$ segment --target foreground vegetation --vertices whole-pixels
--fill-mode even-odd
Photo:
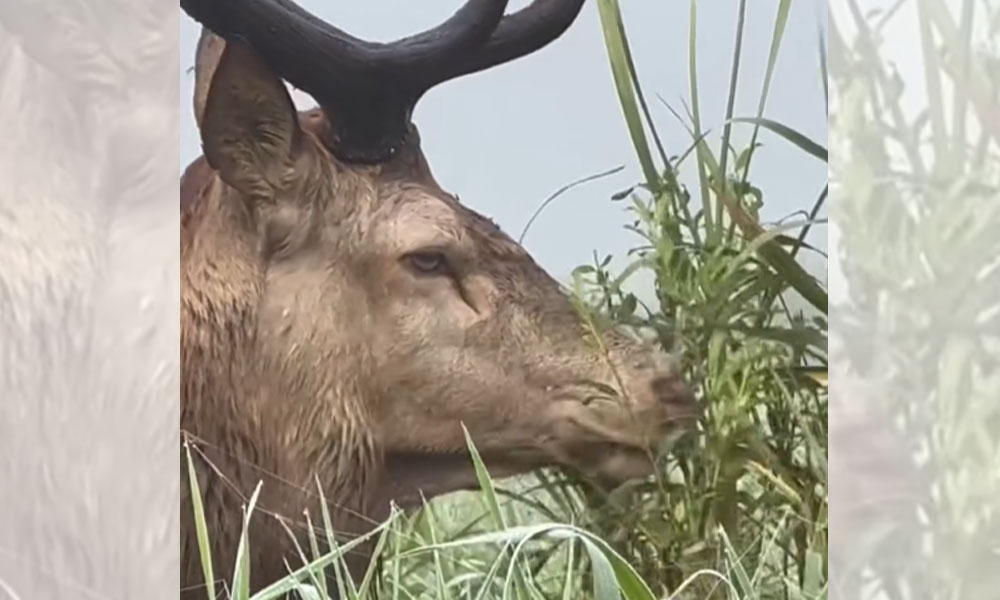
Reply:
[[[564,473],[546,472],[513,481],[492,481],[469,446],[480,473],[481,493],[459,493],[433,501],[415,515],[395,514],[370,535],[378,537],[377,560],[357,588],[343,578],[339,598],[405,598],[626,599],[685,598],[817,598],[826,596],[827,510],[826,289],[799,264],[804,253],[824,254],[805,243],[827,195],[802,203],[803,216],[778,227],[763,225],[758,214],[766,197],[748,178],[761,127],[823,162],[827,150],[781,124],[762,118],[770,77],[780,49],[790,0],[779,1],[758,115],[734,120],[731,88],[720,152],[711,151],[699,112],[696,71],[691,70],[690,111],[678,117],[691,133],[691,147],[680,156],[668,156],[662,147],[631,59],[617,1],[598,1],[614,80],[644,181],[612,198],[629,208],[637,244],[622,269],[612,270],[610,256],[576,269],[571,288],[596,352],[601,352],[599,331],[611,325],[624,326],[674,352],[709,408],[697,434],[668,441],[655,477],[606,492]],[[317,540],[302,552],[307,566],[253,598],[278,598],[295,589],[302,598],[328,598],[319,570],[340,568],[339,556],[361,540],[340,543],[339,551],[319,557],[312,552],[322,541],[337,545],[327,515],[316,515]],[[248,598],[246,565],[213,565],[206,560],[206,580],[224,579],[233,598]],[[655,302],[642,302],[630,283],[637,277],[652,280]],[[730,147],[732,127],[752,128],[753,138],[747,149]],[[691,65],[695,65],[695,2],[691,2]],[[683,182],[681,165],[694,162],[696,181]],[[733,62],[733,82],[740,67],[738,40]],[[740,2],[738,20],[741,31],[746,2]],[[817,51],[817,69],[826,69],[823,54]],[[253,499],[249,500],[246,518],[253,518]],[[206,596],[213,598],[219,590],[211,585]]]

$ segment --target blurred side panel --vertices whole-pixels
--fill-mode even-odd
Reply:
[[[835,302],[831,317],[830,502],[830,597],[837,599],[878,598],[993,598],[1000,587],[1000,300],[1000,39],[1000,3],[995,0],[916,0],[911,2],[831,0],[829,44],[832,236],[831,286]]]
[[[178,6],[162,0],[3,0],[0,9],[0,599],[155,599],[176,597],[178,576],[179,228],[176,161],[178,154]]]

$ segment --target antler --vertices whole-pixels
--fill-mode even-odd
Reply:
[[[562,35],[579,13],[585,0],[535,0],[531,5],[511,15],[504,16],[507,0],[470,0],[444,23],[428,31],[386,44],[359,39],[314,16],[290,0],[181,0],[180,5],[189,16],[225,39],[247,41],[283,79],[312,96],[323,108],[331,124],[324,143],[343,161],[368,163],[386,161],[406,142],[413,108],[427,90],[453,78],[490,68],[536,51]]]

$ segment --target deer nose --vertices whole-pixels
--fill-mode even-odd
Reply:
[[[666,411],[669,422],[682,421],[686,422],[698,420],[703,415],[703,409],[689,384],[678,376],[656,377],[651,383],[653,394]]]

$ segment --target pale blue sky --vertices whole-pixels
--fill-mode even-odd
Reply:
[[[529,57],[442,85],[424,96],[413,117],[421,132],[424,151],[439,182],[473,208],[495,219],[508,233],[516,237],[540,203],[559,188],[582,177],[624,165],[625,171],[575,188],[551,204],[530,229],[523,244],[545,268],[562,281],[577,264],[589,261],[593,251],[621,256],[639,240],[621,227],[629,220],[622,203],[609,202],[610,195],[641,180],[640,173],[621,114],[606,55],[596,1],[588,0],[577,22],[561,39]],[[688,98],[688,2],[679,0],[628,0],[621,2],[628,35],[647,98],[668,154],[682,154],[691,140],[657,96],[683,112],[682,98]],[[793,1],[765,113],[826,146],[827,128],[819,63],[820,30],[826,30],[827,4],[819,0]],[[306,9],[356,35],[386,42],[435,25],[460,7],[460,0],[364,0],[298,0]],[[773,219],[812,205],[827,180],[827,166],[765,131],[759,139],[767,146],[755,155],[750,179],[765,192],[765,218]],[[699,0],[698,69],[703,125],[713,130],[708,139],[718,149],[730,75],[738,2],[734,0]],[[754,0],[748,3],[736,116],[752,116],[756,113],[778,0]],[[192,66],[199,26],[182,13],[180,28],[181,129],[180,162],[181,170],[201,152],[191,107],[193,75],[186,71]],[[733,135],[739,149],[749,141],[750,126],[736,125]],[[826,246],[826,227],[818,227],[812,243]],[[295,98],[301,108],[311,107],[313,102],[296,93]],[[689,169],[682,178],[693,189],[697,182]],[[510,11],[526,5],[528,1],[512,1]]]

